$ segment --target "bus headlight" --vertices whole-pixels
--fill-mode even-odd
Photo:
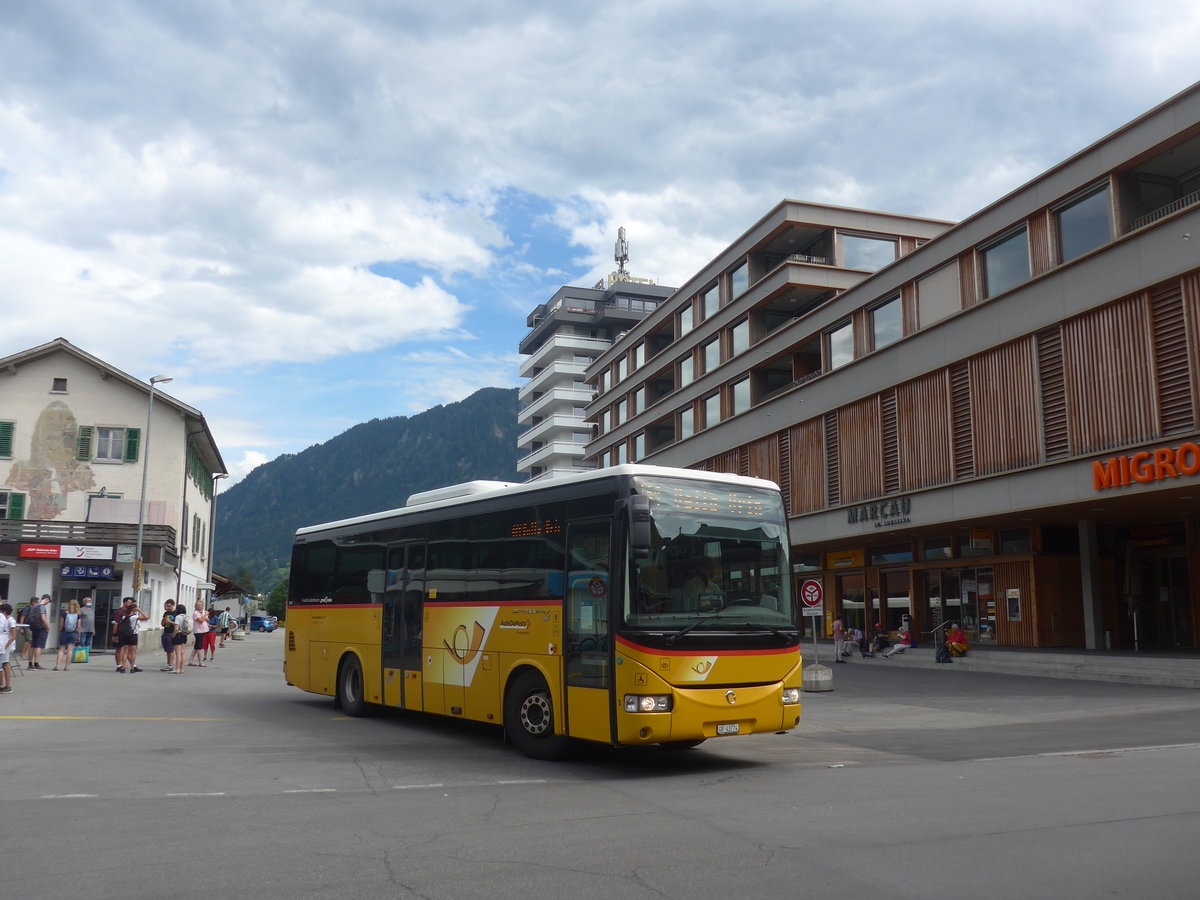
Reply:
[[[626,712],[635,713],[669,712],[672,708],[671,695],[642,695],[626,694],[624,698],[624,708]]]
[[[800,689],[795,687],[791,688],[785,688],[782,692],[782,701],[784,705],[794,705],[800,703]]]

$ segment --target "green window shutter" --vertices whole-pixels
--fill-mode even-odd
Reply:
[[[25,494],[21,494],[11,493],[8,498],[7,519],[24,519]]]
[[[13,438],[14,424],[10,422],[0,422],[0,457],[7,458],[11,458],[13,450]]]
[[[136,428],[126,428],[125,433],[125,446],[124,461],[129,462],[137,461],[139,452],[140,436],[140,429]]]
[[[77,449],[76,460],[87,461],[91,459],[92,454],[93,432],[94,430],[92,426],[80,426],[78,430],[77,441]]]

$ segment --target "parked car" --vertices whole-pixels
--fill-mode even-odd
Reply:
[[[250,620],[250,630],[262,632],[271,632],[275,630],[277,626],[277,621],[274,616],[256,615],[251,615]]]

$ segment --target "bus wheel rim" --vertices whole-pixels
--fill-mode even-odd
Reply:
[[[548,697],[543,693],[530,694],[522,703],[520,717],[523,728],[529,734],[535,736],[541,736],[549,729],[552,718],[552,712]]]

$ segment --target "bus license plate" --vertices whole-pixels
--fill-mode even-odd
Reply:
[[[717,735],[733,735],[739,733],[739,723],[727,723],[725,724],[718,724],[716,728]]]

